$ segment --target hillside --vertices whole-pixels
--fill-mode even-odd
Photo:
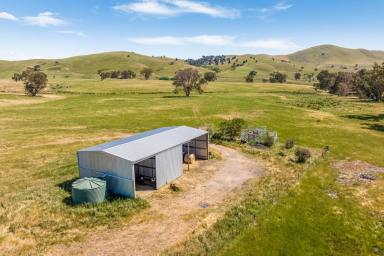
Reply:
[[[352,71],[369,67],[375,62],[384,62],[384,51],[371,51],[363,49],[349,49],[331,45],[321,45],[286,55],[279,55],[275,56],[263,54],[255,55],[233,55],[219,56],[224,61],[218,62],[210,61],[210,56],[200,59],[200,64],[205,63],[201,66],[217,66],[221,71],[219,75],[220,80],[228,81],[237,80],[241,80],[246,76],[249,71],[254,70],[258,72],[256,79],[268,78],[269,74],[274,71],[280,71],[286,73],[289,79],[294,79],[294,73],[300,71],[302,75],[314,73],[315,74],[322,69],[328,69],[335,72],[342,71]]]
[[[205,57],[195,60],[187,60],[187,61],[164,57],[154,57],[142,55],[131,52],[111,52],[80,56],[54,60],[46,60],[42,59],[38,60],[12,61],[0,61],[0,78],[10,78],[14,72],[19,72],[28,66],[41,65],[42,70],[48,74],[51,78],[96,78],[98,70],[122,70],[127,69],[135,71],[138,74],[143,67],[151,67],[154,71],[153,78],[157,79],[163,76],[172,77],[177,70],[190,67],[189,62],[203,71],[207,68],[220,68],[218,75],[220,81],[242,81],[249,71],[254,70],[258,72],[256,80],[260,81],[264,78],[268,78],[269,74],[274,71],[280,71],[286,73],[289,79],[293,80],[295,72],[300,71],[304,80],[306,74],[315,74],[321,69],[329,69],[335,72],[342,71],[352,71],[371,66],[375,62],[384,62],[384,51],[371,51],[363,49],[349,49],[331,45],[321,45],[293,53],[288,55],[281,55],[275,56],[263,54],[255,55],[235,55],[211,56]],[[217,57],[220,61],[211,61]]]
[[[183,60],[177,60],[165,57],[156,57],[146,56],[130,52],[109,52],[107,53],[103,53],[73,57],[62,59],[40,59],[20,61],[0,61],[0,78],[10,78],[15,72],[19,72],[29,66],[40,65],[42,70],[50,76],[69,78],[92,78],[97,77],[97,70],[133,70],[138,74],[143,67],[149,67],[153,69],[155,79],[163,76],[172,77],[177,70],[189,67]]]
[[[380,62],[384,61],[384,51],[371,51],[363,49],[352,49],[344,48],[332,45],[322,45],[310,48],[287,55],[288,59],[293,62],[307,64],[315,65],[317,67],[327,67],[331,65],[346,65],[346,66],[358,64],[361,65],[371,65],[375,62]]]

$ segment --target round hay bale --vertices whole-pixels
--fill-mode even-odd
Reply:
[[[185,164],[192,164],[194,163],[196,159],[194,154],[184,154],[183,160]]]

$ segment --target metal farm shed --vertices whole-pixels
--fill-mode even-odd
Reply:
[[[162,186],[182,175],[183,171],[183,154],[188,153],[195,154],[196,159],[208,160],[208,132],[202,130],[184,126],[175,126],[173,127],[165,127],[145,132],[117,140],[77,151],[78,166],[80,177],[100,177],[107,180],[107,186],[108,190],[114,193],[134,198],[136,190],[144,187],[141,185],[149,184],[157,189]]]

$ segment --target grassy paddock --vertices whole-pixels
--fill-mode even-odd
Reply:
[[[57,80],[49,81],[52,85],[47,91],[61,96],[56,98],[31,104],[27,97],[4,94],[0,95],[0,101],[5,100],[0,106],[0,178],[2,182],[0,189],[0,249],[7,254],[38,254],[53,244],[82,239],[86,233],[95,228],[101,229],[120,223],[126,223],[131,216],[148,205],[140,200],[117,200],[97,206],[73,207],[67,204],[69,195],[68,184],[78,176],[75,153],[78,149],[144,130],[170,125],[213,126],[225,118],[242,117],[252,126],[266,126],[277,131],[281,140],[293,137],[300,145],[316,148],[329,145],[331,149],[331,159],[359,159],[375,165],[384,165],[384,136],[383,104],[374,104],[350,98],[342,98],[317,93],[309,86],[304,85],[227,83],[219,82],[208,84],[205,94],[188,97],[173,94],[170,81],[111,80],[103,81],[89,79]],[[315,198],[317,189],[332,182],[332,171],[328,164],[307,173],[313,173],[313,179],[303,180],[303,190],[308,189],[309,194],[298,191],[289,193],[287,203],[298,202],[300,211],[290,211],[286,209],[274,209],[271,205],[259,212],[268,212],[277,222],[280,212],[294,223],[311,217],[305,213],[313,210],[309,202],[316,202],[321,208],[323,197]],[[267,232],[280,238],[276,246],[281,249],[285,235],[277,228]],[[312,219],[308,229],[317,224],[323,224],[324,218]],[[347,239],[342,241],[352,248],[361,245]],[[341,233],[328,225],[329,231],[338,239]],[[241,241],[248,241],[245,234],[244,239],[238,238],[239,244],[232,248],[241,248]],[[256,227],[249,234],[258,233],[261,228]],[[240,216],[237,221],[245,221],[245,226],[250,224]],[[358,210],[357,216],[365,216],[363,211]],[[367,244],[372,244],[372,239],[368,237]],[[300,247],[291,247],[293,253]],[[308,182],[315,185],[312,191]],[[350,232],[346,226],[342,231]],[[266,248],[258,247],[261,252]],[[370,216],[366,221],[371,223]],[[348,209],[348,199],[345,204]]]

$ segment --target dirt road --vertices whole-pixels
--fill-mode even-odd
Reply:
[[[109,230],[89,236],[85,242],[72,244],[68,247],[60,246],[51,251],[49,255],[157,255],[168,248],[187,239],[189,235],[211,225],[225,212],[226,206],[231,199],[247,180],[263,175],[263,168],[254,160],[235,150],[221,146],[213,145],[212,147],[220,151],[223,156],[222,160],[201,161],[174,182],[183,190],[179,192],[171,192],[167,186],[157,191],[140,191],[139,195],[147,200],[151,204],[150,208],[133,217],[132,221],[123,227]]]

